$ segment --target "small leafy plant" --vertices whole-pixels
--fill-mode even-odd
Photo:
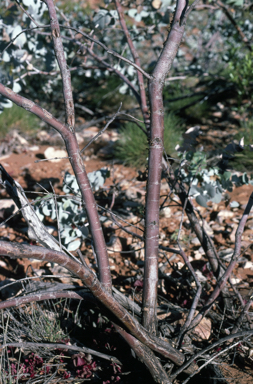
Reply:
[[[63,191],[68,195],[61,197],[61,200],[56,201],[51,193],[41,198],[40,197],[35,200],[35,212],[42,222],[46,217],[50,217],[54,221],[58,219],[59,230],[62,243],[68,251],[74,251],[79,248],[83,240],[87,238],[89,234],[87,218],[81,200],[79,187],[75,177],[66,171],[63,183]],[[103,186],[106,179],[111,173],[106,169],[100,169],[102,170],[95,171],[88,174],[88,178],[94,191],[98,191]],[[105,218],[101,216],[100,220],[104,222]],[[74,198],[71,197],[70,193],[74,193]]]
[[[225,169],[224,171],[221,166],[211,167],[207,167],[207,161],[206,154],[200,150],[195,152],[192,151],[181,154],[181,166],[176,171],[176,173],[181,180],[189,186],[189,197],[194,197],[197,203],[206,208],[209,201],[219,204],[222,199],[223,193],[227,191],[232,192],[234,184],[237,187],[242,185],[253,184],[253,180],[250,180],[246,173],[239,176]],[[243,148],[233,143],[226,147],[223,157],[224,160],[230,160],[240,152]]]
[[[121,129],[120,135],[120,139],[115,144],[115,156],[126,164],[137,167],[142,167],[147,165],[148,151],[148,141],[147,137],[144,132],[139,129],[134,123],[128,123],[125,127]],[[170,157],[177,157],[177,153],[175,149],[176,145],[181,143],[182,139],[183,123],[181,119],[173,113],[169,113],[169,114],[165,116],[164,123],[164,150],[166,154]]]

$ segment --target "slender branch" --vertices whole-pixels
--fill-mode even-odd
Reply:
[[[103,133],[116,118],[119,114],[120,116],[120,109],[122,105],[122,102],[118,110],[114,115],[107,123],[104,128],[93,137],[80,152],[81,153],[83,153],[96,139],[97,141],[97,138],[103,134]]]
[[[49,343],[21,342],[11,342],[13,343],[8,343],[0,345],[0,350],[1,350],[7,347],[14,347],[18,348],[27,349],[36,348],[37,351],[40,348],[45,348],[51,350],[51,349],[64,350],[71,350],[90,354],[101,358],[107,360],[111,361],[117,364],[122,365],[122,364],[116,357],[108,355],[101,353],[89,348],[85,347],[80,347],[73,345],[64,344],[58,343]]]
[[[130,80],[118,70],[111,65],[103,59],[101,58],[93,52],[93,50],[86,46],[78,40],[73,37],[63,36],[62,35],[62,39],[73,42],[79,46],[80,46],[80,53],[83,54],[86,52],[102,65],[103,65],[104,69],[108,70],[109,72],[113,72],[117,74],[128,86],[131,91],[132,91],[138,102],[141,106],[141,101],[140,96],[137,90]],[[39,32],[39,34],[47,35],[51,35],[49,33],[45,33]],[[88,67],[84,67],[82,68],[86,68]]]
[[[138,53],[134,45],[129,32],[126,24],[122,7],[119,0],[115,0],[115,3],[119,18],[121,26],[125,35],[129,47],[135,63],[138,67],[141,67],[141,65]],[[147,130],[148,132],[150,123],[149,110],[147,104],[147,100],[146,96],[144,80],[143,75],[141,72],[137,71],[137,75],[140,95],[141,101],[141,107],[144,120]]]
[[[16,259],[19,258],[30,258],[57,263],[70,271],[81,279],[99,301],[114,314],[137,339],[153,350],[161,354],[165,357],[173,361],[175,364],[180,365],[184,363],[185,358],[183,354],[173,347],[167,342],[154,336],[149,334],[139,323],[135,318],[131,316],[127,310],[118,303],[110,293],[106,290],[92,271],[77,263],[69,258],[63,253],[36,246],[30,246],[23,244],[0,241],[0,255]]]
[[[133,350],[140,360],[142,362],[146,365],[153,378],[156,383],[163,384],[171,384],[167,374],[159,360],[156,357],[152,351],[139,341],[131,335],[124,330],[124,329],[113,323],[116,330],[127,343]]]
[[[235,29],[238,33],[241,39],[249,51],[252,52],[252,49],[250,41],[247,38],[240,27],[236,22],[229,10],[229,9],[222,1],[218,0],[217,3],[217,4],[223,11]]]
[[[152,77],[140,67],[134,63],[123,56],[119,54],[115,51],[111,49],[110,49],[104,44],[100,42],[100,41],[93,38],[89,35],[83,32],[77,28],[71,27],[66,26],[59,24],[60,27],[66,29],[73,30],[79,34],[79,33],[87,39],[95,43],[100,46],[108,53],[131,65],[143,74],[146,78],[150,79]]]
[[[66,147],[80,190],[87,214],[92,237],[93,237],[95,251],[98,260],[99,274],[100,280],[107,288],[110,292],[112,286],[109,262],[104,236],[96,207],[96,203],[82,159],[80,153],[76,137],[65,125],[51,115],[47,110],[43,109],[36,104],[34,102],[19,95],[14,92],[0,83],[0,94],[9,99],[19,106],[36,115],[59,132],[65,143]]]
[[[253,330],[245,330],[225,337],[213,343],[212,345],[208,346],[195,354],[173,374],[172,374],[171,378],[172,380],[175,378],[186,368],[195,361],[196,361],[197,358],[220,345],[232,339],[253,335]]]
[[[61,72],[62,81],[63,87],[63,91],[65,106],[66,120],[66,124],[71,131],[74,132],[75,121],[75,117],[73,97],[71,83],[71,77],[70,72],[67,65],[65,57],[64,50],[60,33],[60,30],[58,21],[56,11],[53,0],[44,0],[45,4],[47,5],[50,18],[51,31],[56,58]]]
[[[218,297],[221,291],[225,285],[235,266],[238,260],[240,254],[241,248],[241,239],[247,219],[250,211],[253,205],[253,192],[250,197],[247,205],[238,226],[235,237],[235,245],[234,252],[229,265],[226,270],[217,283],[216,287],[212,293],[209,297],[199,314],[196,316],[191,325],[193,327],[195,327],[207,313],[208,313],[217,297]]]
[[[197,291],[193,301],[189,312],[186,320],[181,330],[178,338],[179,340],[179,345],[183,340],[183,335],[187,332],[190,327],[191,322],[195,313],[201,295],[202,289],[201,285],[193,268],[187,257],[187,256],[181,248],[181,255],[184,261],[191,273],[195,281],[197,287]]]
[[[241,343],[240,339],[239,341],[227,347],[219,352],[215,354],[210,358],[203,364],[194,372],[186,379],[184,380],[182,384],[187,384],[188,381],[194,376],[198,373],[206,366],[211,363],[214,359],[216,359],[221,355],[225,353],[229,350],[232,349],[240,343]]]
[[[102,59],[91,50],[90,48],[86,47],[85,47],[82,43],[81,48],[84,53],[84,50],[97,61],[103,65],[109,72],[113,72],[119,76],[128,86],[131,91],[132,91],[138,102],[141,106],[141,101],[140,96],[137,90],[130,80],[118,70],[112,66],[103,59]],[[80,42],[75,40],[76,44],[80,44]]]
[[[238,332],[246,314],[247,314],[249,309],[253,304],[253,299],[250,298],[242,310],[242,311],[233,328],[231,333],[233,334],[237,332]]]

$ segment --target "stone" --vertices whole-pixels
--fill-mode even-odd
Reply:
[[[199,240],[196,236],[195,238],[191,239],[190,243],[195,246],[201,245]]]
[[[235,214],[232,212],[228,210],[222,210],[218,213],[217,217],[218,221],[220,224],[225,220],[229,218],[233,218]]]
[[[208,318],[204,317],[200,322],[194,329],[192,333],[196,337],[197,341],[206,340],[207,340],[210,338],[212,326],[211,324],[211,320]]]
[[[160,213],[162,217],[169,218],[172,216],[172,211],[170,207],[164,207],[161,211]]]
[[[59,162],[62,160],[57,158],[68,157],[68,155],[66,151],[64,150],[56,149],[53,147],[49,147],[45,150],[44,155],[46,159],[53,159],[48,161],[53,162]],[[55,159],[56,158],[58,159]]]

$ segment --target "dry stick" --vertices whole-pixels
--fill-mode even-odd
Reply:
[[[218,358],[219,356],[223,354],[229,350],[234,348],[236,346],[242,342],[240,340],[229,346],[223,350],[219,352],[210,358],[203,364],[194,372],[185,380],[184,380],[182,384],[187,384],[187,383],[190,379],[201,371],[205,366],[210,364],[213,360]]]
[[[186,0],[177,0],[176,9],[171,29],[160,56],[154,69],[149,84],[149,92],[151,116],[150,141],[149,152],[147,189],[146,202],[145,225],[145,254],[144,277],[143,304],[143,325],[150,333],[155,334],[157,331],[157,295],[158,273],[158,257],[159,235],[159,208],[163,147],[164,120],[163,89],[166,77],[170,69],[176,55],[184,33],[184,26],[180,26],[180,19],[182,11],[186,4]]]
[[[247,330],[227,336],[213,343],[212,345],[208,346],[199,352],[197,353],[192,357],[177,370],[171,377],[172,381],[174,379],[186,368],[200,356],[204,354],[210,350],[218,346],[223,343],[235,338],[243,337],[253,335],[253,330]]]
[[[140,360],[142,362],[146,365],[153,378],[156,383],[163,384],[171,384],[172,382],[168,378],[168,376],[162,365],[153,352],[143,344],[141,343],[134,337],[125,331],[125,330],[114,323],[113,324],[117,331],[133,350]]]
[[[57,17],[56,11],[53,0],[44,0],[46,5],[47,5],[50,18],[50,22],[53,41],[54,49],[56,57],[61,73],[65,106],[66,119],[65,120],[66,124],[71,131],[74,132],[75,122],[75,117],[73,97],[71,83],[71,76],[66,61],[62,42],[59,25]]]
[[[115,0],[115,3],[119,18],[121,26],[125,35],[130,50],[134,60],[135,64],[141,67],[141,65],[138,53],[134,45],[129,32],[125,21],[124,14],[122,7],[119,0]],[[148,130],[150,123],[149,112],[147,104],[147,100],[146,96],[144,80],[143,75],[141,72],[137,71],[137,75],[140,95],[141,101],[141,108],[146,128]]]
[[[235,325],[234,326],[231,332],[232,334],[237,333],[243,321],[245,315],[249,314],[248,313],[249,308],[253,305],[253,301],[250,297],[250,299],[246,304],[243,309],[242,312],[238,318]]]
[[[191,273],[194,278],[197,287],[197,291],[196,293],[189,312],[186,321],[183,326],[181,330],[178,339],[179,346],[183,340],[183,335],[187,332],[189,328],[194,315],[199,301],[202,290],[202,287],[193,268],[191,263],[189,261],[187,256],[183,250],[181,248],[181,255],[184,261]]]
[[[124,75],[118,70],[112,66],[107,62],[103,59],[96,55],[93,51],[78,40],[74,38],[65,36],[62,36],[62,40],[63,39],[73,42],[78,45],[80,46],[80,50],[83,55],[85,51],[86,52],[89,53],[93,58],[104,66],[104,69],[108,70],[109,72],[113,72],[117,74],[128,86],[132,91],[138,102],[141,106],[141,101],[140,96],[137,90],[128,78]],[[49,33],[45,33],[39,32],[39,34],[47,35],[51,35]],[[98,68],[96,67],[90,67],[90,66],[87,68]]]
[[[66,26],[59,24],[60,27],[66,29],[72,30],[78,33],[79,33],[87,39],[95,43],[100,46],[108,53],[131,65],[136,69],[142,73],[146,78],[150,79],[152,77],[140,67],[130,60],[119,54],[115,51],[111,49],[110,49],[104,44],[100,42],[100,41],[93,38],[89,35],[83,32],[77,28],[71,27]]]
[[[51,181],[49,181],[51,187],[53,191],[53,196],[55,208],[56,216],[58,231],[58,240],[61,251],[62,251],[62,247],[60,231],[61,230],[60,225],[58,211],[57,200],[55,195],[55,191],[53,185]]]
[[[251,44],[247,37],[246,37],[244,33],[231,14],[228,8],[224,3],[219,0],[217,2],[217,4],[223,11],[235,29],[237,31],[243,42],[249,51],[252,52],[252,49]]]
[[[71,350],[90,354],[101,358],[107,360],[111,361],[117,364],[122,365],[122,364],[116,357],[108,355],[101,353],[89,348],[84,347],[80,347],[66,344],[56,343],[46,343],[24,342],[11,342],[13,343],[8,343],[0,345],[0,350],[1,350],[7,347],[14,347],[18,348],[27,349],[36,348],[37,351],[39,347],[40,348],[53,349],[64,350]]]
[[[213,271],[216,276],[220,272],[218,271],[219,265],[218,260],[219,258],[215,249],[215,247],[211,239],[205,231],[204,227],[199,224],[199,221],[194,211],[194,208],[192,204],[188,199],[185,209],[187,215],[192,227],[202,246],[205,252]],[[170,173],[168,176],[169,178],[169,184],[173,190],[174,189],[180,199],[183,207],[188,196],[183,186],[176,181],[175,180],[175,176]],[[166,171],[167,165],[164,161],[163,165]]]
[[[225,272],[218,281],[214,290],[206,302],[199,314],[196,316],[191,325],[194,328],[209,311],[214,303],[214,302],[218,296],[225,285],[235,266],[239,257],[241,249],[241,239],[248,216],[251,209],[253,205],[253,192],[250,197],[244,212],[237,229],[235,237],[235,246],[233,255],[229,264]]]
[[[127,233],[134,237],[138,238],[139,239],[144,242],[144,237],[130,230],[125,227],[120,223],[116,220],[115,216],[116,216],[115,214],[111,212],[111,218],[117,226]],[[171,253],[175,253],[176,254],[181,255],[181,251],[176,249],[160,245],[159,244],[159,249],[161,249]],[[131,224],[126,223],[129,225]],[[133,249],[132,253],[134,251]],[[138,227],[137,229],[139,229]]]
[[[82,198],[84,202],[92,236],[93,238],[95,250],[98,262],[100,282],[110,291],[112,286],[109,262],[106,247],[106,245],[98,213],[96,207],[96,203],[87,175],[80,153],[76,137],[65,125],[55,118],[47,111],[28,99],[22,97],[0,83],[0,94],[9,99],[19,106],[34,114],[58,131],[64,140],[69,157],[81,192]]]
[[[19,258],[34,258],[40,260],[53,262],[63,266],[83,281],[97,299],[117,317],[132,334],[136,338],[154,351],[173,361],[175,364],[179,365],[184,364],[185,356],[167,342],[152,335],[143,328],[134,317],[130,315],[128,311],[121,305],[114,298],[103,286],[91,270],[76,262],[63,253],[36,246],[31,246],[18,243],[13,244],[9,242],[0,241],[0,255],[16,259]],[[191,372],[196,367],[190,367]]]
[[[188,201],[188,197],[187,195],[183,208],[178,235],[178,240],[177,242],[181,252],[181,255],[186,265],[190,271],[195,281],[197,287],[197,291],[188,314],[186,321],[181,330],[178,339],[178,345],[180,345],[183,340],[183,335],[187,332],[187,328],[188,328],[191,322],[198,304],[202,290],[202,288],[198,278],[192,266],[192,265],[189,261],[187,256],[183,250],[182,250],[179,239],[180,239],[180,235],[182,227],[185,210]]]
[[[38,293],[25,296],[21,297],[14,298],[4,301],[0,302],[0,310],[3,309],[14,307],[20,307],[21,305],[30,303],[36,301],[52,300],[54,299],[63,298],[76,299],[83,300],[83,297],[77,293],[72,291],[53,291],[55,292]]]
[[[141,99],[139,94],[137,90],[129,79],[118,70],[112,66],[93,52],[90,48],[86,47],[78,41],[74,39],[71,40],[77,44],[82,46],[80,48],[82,52],[84,55],[84,50],[97,61],[103,65],[109,72],[113,72],[117,74],[128,86],[131,89],[139,104],[141,105]]]
[[[102,135],[102,134],[116,118],[120,113],[120,108],[121,110],[122,103],[121,103],[119,108],[117,112],[114,115],[107,123],[103,129],[94,136],[80,152],[81,153],[85,151],[92,143],[93,142],[101,135]]]

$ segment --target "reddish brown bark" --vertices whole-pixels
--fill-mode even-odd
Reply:
[[[151,333],[156,333],[157,323],[156,309],[157,303],[158,264],[159,228],[159,215],[160,189],[162,165],[163,147],[164,121],[163,90],[165,79],[171,67],[173,61],[176,55],[184,33],[184,26],[180,26],[180,19],[182,11],[186,4],[185,0],[178,0],[173,24],[161,54],[155,67],[152,74],[152,78],[149,83],[149,92],[151,115],[150,145],[149,150],[148,175],[145,222],[145,263],[144,282],[143,305],[143,325]]]
[[[53,117],[50,113],[33,102],[15,93],[10,89],[1,84],[0,85],[0,94],[9,99],[19,106],[34,114],[50,125],[60,133],[65,143],[69,158],[72,166],[81,192],[89,222],[91,234],[93,238],[95,250],[98,262],[100,282],[110,291],[112,284],[106,245],[98,213],[96,207],[96,203],[94,197],[87,175],[79,149],[76,137],[63,123]]]
[[[175,364],[179,365],[183,364],[185,359],[184,355],[165,341],[149,334],[139,323],[135,318],[131,316],[127,310],[119,304],[109,292],[105,289],[91,270],[86,268],[80,264],[73,260],[63,253],[36,246],[31,246],[17,243],[13,244],[9,242],[0,241],[0,255],[17,259],[18,258],[34,258],[40,260],[53,262],[63,266],[83,281],[97,299],[108,308],[137,339],[148,347],[174,362]]]

